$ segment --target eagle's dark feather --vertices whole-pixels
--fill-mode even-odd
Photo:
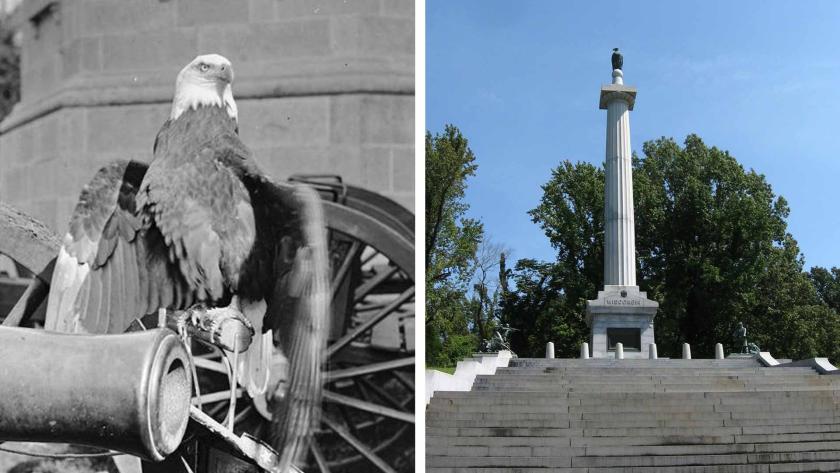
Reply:
[[[266,301],[264,329],[276,329],[289,361],[289,387],[283,402],[274,407],[273,436],[285,462],[296,460],[305,450],[307,436],[320,408],[321,365],[328,307],[326,244],[319,197],[311,189],[296,185],[275,183],[263,175],[239,138],[235,122],[221,107],[199,107],[165,123],[155,141],[153,162],[148,166],[135,162],[117,162],[102,168],[82,192],[54,273],[47,314],[47,329],[75,332],[116,333],[124,331],[134,318],[156,312],[158,308],[184,309],[200,299],[217,306],[226,305],[233,294],[246,301]]]

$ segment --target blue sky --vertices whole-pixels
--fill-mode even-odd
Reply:
[[[606,112],[598,109],[599,86],[610,82],[610,52],[616,46],[624,53],[625,84],[638,87],[637,103],[631,115],[632,148],[640,155],[643,142],[663,136],[674,137],[680,144],[688,133],[696,133],[708,144],[727,150],[745,166],[764,174],[776,194],[784,196],[792,207],[787,227],[799,243],[808,268],[814,265],[840,267],[840,208],[837,197],[840,166],[840,2],[724,1],[646,1],[642,2],[556,1],[426,0],[426,128],[434,133],[450,122],[462,129],[478,159],[478,175],[470,181],[467,197],[471,216],[480,217],[492,239],[513,249],[513,258],[553,259],[554,252],[540,229],[529,220],[526,211],[536,206],[552,169],[565,159],[601,164],[604,158]]]

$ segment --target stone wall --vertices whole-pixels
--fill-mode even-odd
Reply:
[[[15,23],[22,31],[22,100],[0,125],[0,199],[24,210],[62,233],[82,186],[102,164],[115,159],[149,160],[155,135],[168,116],[176,72],[198,54],[216,52],[232,60],[235,72],[234,92],[239,108],[241,135],[267,173],[282,179],[293,173],[329,173],[342,175],[346,181],[385,194],[413,210],[414,184],[414,0],[254,0],[246,1],[190,0],[26,0],[14,14]]]

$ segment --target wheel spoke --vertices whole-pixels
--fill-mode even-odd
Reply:
[[[404,406],[390,395],[390,394],[380,387],[364,378],[360,378],[358,379],[360,386],[364,386],[371,390],[375,393],[384,401],[389,404],[396,409],[401,411],[405,411]]]
[[[324,399],[330,401],[343,405],[370,412],[410,423],[415,423],[415,416],[412,414],[376,404],[370,402],[364,401],[325,390],[323,394]]]
[[[358,288],[356,290],[354,294],[354,301],[358,303],[366,296],[377,286],[381,283],[386,280],[399,271],[399,267],[395,266],[388,266],[386,270],[377,274]]]
[[[361,244],[358,240],[354,240],[341,265],[336,275],[332,284],[331,295],[331,300],[335,299],[337,292],[348,273],[352,263],[355,259],[360,248]]]
[[[205,358],[194,357],[193,359],[196,366],[198,368],[204,369],[220,373],[227,375],[230,375],[229,371],[225,367],[222,363],[212,361]]]
[[[407,366],[411,366],[415,364],[415,357],[409,357],[405,358],[400,358],[385,362],[371,364],[350,368],[335,370],[326,373],[326,382],[352,377],[383,371],[392,370]]]
[[[386,473],[395,473],[397,472],[386,463],[368,447],[362,443],[359,439],[352,435],[347,430],[340,426],[327,416],[323,416],[322,420],[328,427],[341,437],[356,450],[382,471]]]
[[[231,390],[227,389],[228,390],[219,391],[202,395],[198,397],[194,397],[192,400],[193,404],[197,404],[200,400],[201,403],[210,403],[223,400],[229,400],[231,395]],[[242,394],[242,389],[236,389],[235,396],[240,398]]]
[[[396,370],[391,372],[393,376],[407,388],[411,392],[415,392],[415,385],[413,381],[410,376]]]
[[[34,277],[14,306],[3,321],[2,326],[18,326],[32,315],[46,297],[50,286],[39,277]]]
[[[404,292],[381,311],[369,319],[349,333],[344,336],[328,348],[327,356],[329,357],[358,337],[375,325],[390,314],[413,296],[416,288],[412,286]]]
[[[372,251],[371,254],[370,254],[361,261],[361,266],[365,265],[371,261],[377,256],[380,254],[379,251]]]
[[[310,449],[312,453],[320,472],[321,473],[330,473],[330,470],[324,457],[322,452],[317,444],[317,442],[313,439],[310,443]]]

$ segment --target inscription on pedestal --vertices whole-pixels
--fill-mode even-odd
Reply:
[[[604,300],[607,305],[626,306],[641,306],[641,301],[637,299],[618,299],[608,298]]]

